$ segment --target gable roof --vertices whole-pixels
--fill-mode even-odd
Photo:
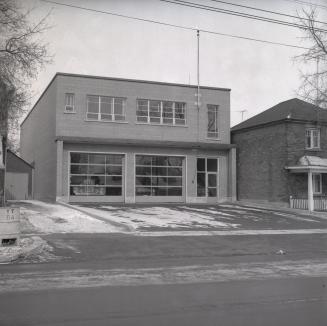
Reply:
[[[294,98],[289,100],[282,102],[272,107],[235,126],[231,130],[232,132],[240,130],[267,124],[272,122],[283,121],[287,120],[288,121],[292,120],[303,121],[312,121],[310,122],[322,121],[327,122],[327,110],[319,107],[310,103],[304,101],[297,98]]]

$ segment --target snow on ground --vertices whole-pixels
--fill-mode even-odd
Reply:
[[[44,233],[103,233],[118,232],[117,227],[76,210],[59,204],[52,204],[34,200],[32,201],[22,201],[21,212],[22,226],[27,225],[28,230],[29,232]]]
[[[107,220],[124,224],[132,230],[154,228],[171,228],[175,229],[180,228],[190,228],[205,229],[209,228],[232,229],[239,227],[239,224],[217,220],[220,219],[226,219],[226,214],[213,214],[213,211],[204,209],[193,210],[182,210],[166,207],[155,207],[125,208],[114,207],[112,206],[100,205],[95,208],[87,207],[82,207],[83,211],[98,215]]]
[[[24,260],[25,262],[27,258],[31,262],[36,261],[38,262],[55,260],[59,258],[53,254],[53,248],[44,240],[38,236],[31,236],[33,237],[24,238],[20,240],[18,245],[13,246],[9,247],[0,247],[0,263],[3,264],[9,263],[13,261],[20,260]]]

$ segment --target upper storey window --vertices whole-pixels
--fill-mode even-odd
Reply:
[[[123,98],[103,96],[97,96],[91,95],[87,97],[87,120],[98,121],[125,121],[125,99]]]
[[[309,128],[311,129],[306,129],[306,148],[309,149],[319,149],[320,147],[320,129],[314,128]]]
[[[207,136],[210,138],[218,139],[219,135],[218,124],[218,112],[219,106],[217,105],[208,104],[207,107],[208,123]]]
[[[185,103],[181,102],[163,101],[158,100],[138,99],[137,102],[137,109],[136,114],[138,122],[150,123],[166,125],[186,125],[186,107]]]
[[[75,97],[73,93],[66,93],[65,96],[65,112],[68,113],[75,113],[75,108],[74,104],[75,100]]]

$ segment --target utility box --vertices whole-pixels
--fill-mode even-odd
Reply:
[[[0,246],[9,246],[18,245],[20,237],[20,209],[17,207],[0,207]]]

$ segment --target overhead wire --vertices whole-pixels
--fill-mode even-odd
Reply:
[[[119,17],[138,21],[152,23],[165,26],[170,27],[186,30],[196,31],[198,30],[203,33],[222,36],[231,38],[240,39],[262,43],[287,47],[299,49],[309,50],[309,48],[302,46],[295,45],[286,43],[272,41],[243,36],[227,33],[218,32],[200,28],[179,25],[160,21],[151,19],[147,19],[133,16],[127,15],[106,11],[90,8],[70,4],[66,4],[55,1],[49,0],[39,0],[42,2],[53,4],[66,7],[87,11]]]
[[[307,26],[286,21],[274,19],[266,17],[255,15],[245,13],[216,7],[204,5],[188,1],[178,0],[160,0],[160,1],[177,5],[193,8],[204,10],[212,12],[216,12],[245,18],[261,21],[277,24],[302,29],[310,29]],[[318,28],[314,29],[319,32],[323,32],[327,33],[327,29]]]
[[[208,0],[208,1],[225,4],[242,8],[249,9],[262,12],[278,15],[290,18],[301,19],[306,21],[310,21],[309,20],[308,18],[300,18],[300,17],[285,13],[268,10],[261,8],[243,5],[225,1],[219,0]],[[314,20],[315,23],[323,24],[327,24],[327,22],[320,21],[318,20]]]

